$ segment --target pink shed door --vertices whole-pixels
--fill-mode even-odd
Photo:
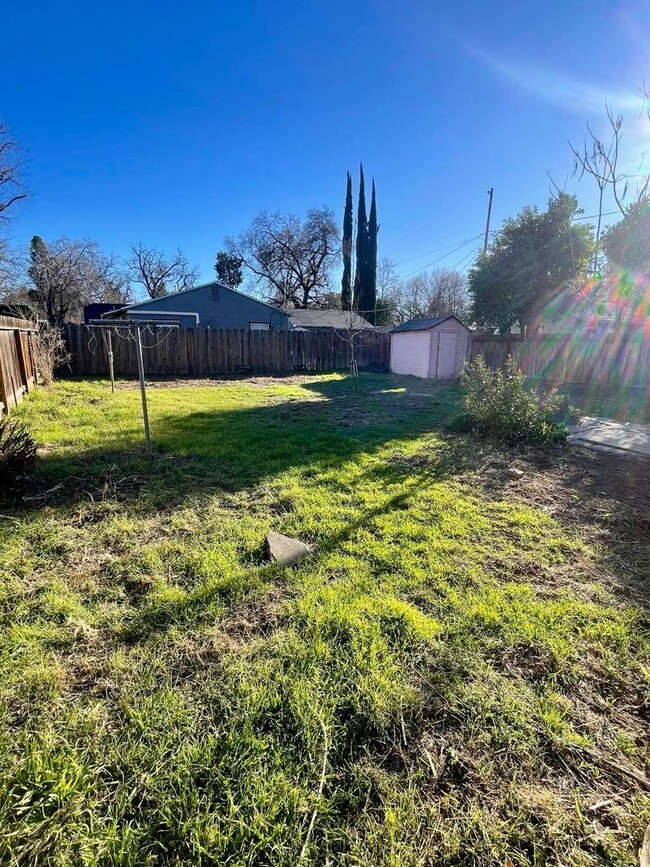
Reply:
[[[429,374],[431,378],[442,379],[452,379],[456,375],[455,366],[457,335],[452,332],[439,331],[432,334],[432,348],[430,360],[430,369]]]

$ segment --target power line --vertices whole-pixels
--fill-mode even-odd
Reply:
[[[599,217],[598,213],[593,215],[583,216],[574,218],[576,221],[581,220],[595,219]],[[614,212],[609,212],[601,214],[600,216],[603,217],[615,215],[621,213],[618,211],[612,211]]]
[[[467,255],[464,256],[459,262],[454,265],[450,267],[450,270],[455,270],[465,263],[466,259],[468,261],[468,265],[473,259],[481,250],[481,245],[479,245]]]
[[[424,258],[429,255],[433,255],[446,249],[451,245],[444,245],[420,255],[404,259],[396,263],[397,267],[406,263],[409,262]],[[468,239],[462,243],[469,243],[473,240],[479,239],[480,235],[478,235],[473,238]],[[460,248],[454,244],[453,245],[455,249],[449,250],[448,256],[456,250]]]
[[[466,246],[473,241],[483,237],[482,233],[463,242],[442,255],[426,264],[402,277],[401,279],[406,279],[434,265]],[[587,215],[574,218],[575,221],[583,221],[597,218],[599,214]],[[407,262],[422,258],[422,256],[415,256],[397,263],[398,266]],[[618,211],[602,213],[601,217],[613,216],[619,213]],[[492,235],[496,234],[501,230],[489,229],[487,234]],[[479,246],[470,256],[481,249]],[[443,246],[437,249],[440,250],[445,249]],[[459,266],[455,265],[452,270]],[[432,253],[437,251],[430,251]]]
[[[481,237],[481,234],[469,239],[447,253],[417,269],[404,276],[403,279],[407,279],[408,277],[412,276],[441,261],[466,246],[473,241],[474,241]]]

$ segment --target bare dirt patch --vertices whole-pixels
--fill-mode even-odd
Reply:
[[[158,379],[147,379],[147,386],[151,388],[166,389],[185,387],[193,388],[200,387],[214,387],[237,384],[252,387],[265,388],[281,384],[286,385],[301,386],[317,382],[323,378],[313,375],[296,374],[292,375],[280,374],[276,376],[245,376],[233,374],[232,376],[228,376],[216,378],[180,378]],[[140,389],[138,380],[116,382],[116,388],[120,390],[131,390]]]
[[[472,462],[469,479],[491,498],[514,500],[543,511],[562,526],[570,527],[584,541],[602,554],[601,564],[607,585],[615,583],[619,592],[623,589],[630,600],[650,602],[650,459],[611,452],[599,452],[563,445],[553,449],[493,451],[487,447],[479,449]],[[520,478],[512,478],[510,471],[514,466],[524,473]]]

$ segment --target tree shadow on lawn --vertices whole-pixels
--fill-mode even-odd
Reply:
[[[292,399],[247,408],[220,408],[194,412],[156,413],[154,401],[150,412],[153,453],[146,456],[138,434],[122,442],[120,449],[111,444],[75,451],[61,449],[43,455],[23,503],[15,506],[31,512],[45,505],[67,507],[80,503],[114,499],[133,507],[138,513],[155,513],[179,506],[188,498],[219,493],[230,494],[249,489],[292,468],[304,467],[305,475],[311,477],[354,460],[359,454],[375,452],[390,440],[415,438],[430,432],[440,432],[458,407],[459,393],[450,388],[422,392],[417,380],[412,386],[393,390],[394,378],[386,377],[389,390],[357,390],[347,381],[314,382],[304,388],[313,394],[310,399]],[[371,387],[379,377],[372,377]]]
[[[400,484],[402,489],[376,506],[366,509],[354,520],[347,523],[339,530],[320,540],[307,562],[313,565],[353,539],[359,530],[371,527],[376,517],[401,510],[408,510],[411,498],[421,490],[456,473],[465,465],[467,453],[466,444],[459,438],[449,438],[437,447],[436,459],[429,459],[426,468],[421,465],[417,474],[402,467],[373,468],[364,472],[364,478],[376,478],[386,484]],[[145,606],[139,609],[125,632],[125,638],[131,641],[145,638],[154,633],[163,632],[172,626],[189,622],[201,616],[217,598],[228,607],[241,600],[241,586],[259,587],[260,584],[278,587],[286,568],[274,563],[266,563],[262,560],[260,547],[260,558],[257,563],[249,568],[246,576],[237,583],[231,598],[221,585],[214,586],[204,585],[198,586],[184,597],[168,601],[161,605]],[[262,631],[268,627],[267,620],[262,619]],[[283,596],[288,592],[285,586]]]
[[[438,436],[415,454],[402,454],[400,448],[368,471],[387,485],[404,482],[406,475],[423,481],[463,474],[476,492],[490,499],[519,500],[533,508],[540,508],[560,523],[601,546],[603,566],[631,587],[635,597],[650,569],[650,463],[568,447],[506,449],[464,436],[444,435],[444,427],[460,406],[460,390],[454,386],[441,386],[410,377],[375,376],[353,380],[315,380],[303,385],[309,399],[291,398],[252,407],[171,413],[152,412],[153,455],[146,456],[137,433],[120,448],[54,452],[43,457],[27,500],[15,512],[37,511],[44,505],[66,508],[107,500],[122,503],[131,513],[147,516],[172,510],[185,502],[221,494],[225,496],[254,488],[287,470],[298,468],[311,480],[328,475],[364,454],[374,454],[390,441],[414,439],[429,432]],[[513,462],[526,471],[522,480],[509,479],[508,471]]]
[[[249,568],[232,589],[226,589],[220,584],[202,584],[190,591],[187,595],[150,606],[146,604],[137,609],[123,636],[128,641],[139,641],[153,634],[161,634],[173,626],[190,623],[201,618],[209,609],[211,603],[218,600],[229,610],[240,603],[247,592],[244,588],[252,589],[254,598],[260,586],[283,587],[282,595],[286,596],[289,592],[283,581],[285,567],[274,563],[263,563],[260,555],[260,561]],[[423,477],[413,483],[409,490],[400,492],[378,506],[365,510],[359,518],[346,524],[342,529],[321,541],[305,563],[313,565],[351,539],[362,528],[366,527],[379,515],[396,510],[408,508],[408,502],[413,493],[431,480]],[[263,619],[261,632],[269,626]]]

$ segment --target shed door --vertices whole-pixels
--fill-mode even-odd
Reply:
[[[457,335],[453,332],[439,331],[432,334],[432,347],[430,377],[438,379],[453,379],[456,373],[455,363]]]

